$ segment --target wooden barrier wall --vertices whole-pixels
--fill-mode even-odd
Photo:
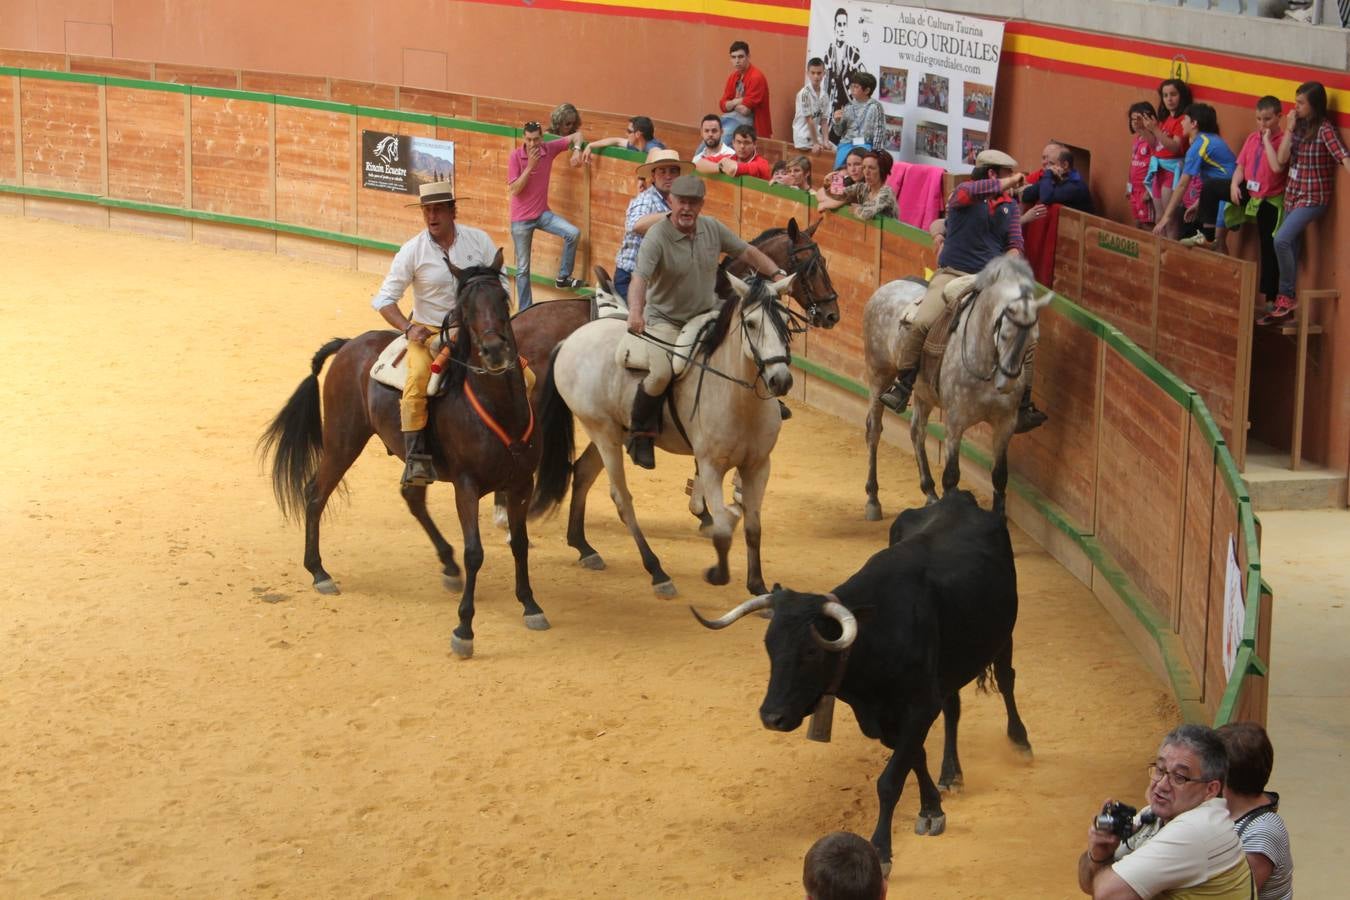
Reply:
[[[1264,720],[1266,689],[1261,677],[1269,651],[1269,594],[1261,591],[1255,521],[1230,450],[1246,403],[1232,376],[1251,334],[1240,328],[1251,265],[1156,240],[1067,210],[1062,216],[1056,286],[1083,299],[1080,306],[1058,297],[1043,315],[1035,382],[1036,402],[1050,414],[1048,425],[1013,442],[1010,458],[1017,498],[1092,563],[1088,577],[1096,593],[1123,610],[1152,642],[1189,717],[1225,721],[1238,713]],[[547,115],[534,105],[377,85],[155,66],[158,78],[171,71],[176,83],[133,81],[124,76],[0,68],[0,209],[305,254],[382,273],[392,250],[420,226],[408,196],[360,188],[360,131],[369,129],[454,140],[461,219],[483,228],[504,248],[510,245],[505,166],[521,135],[514,127],[449,115],[470,108],[506,123]],[[794,346],[808,402],[818,382],[823,406],[839,386],[861,393],[863,305],[878,285],[933,266],[931,238],[895,221],[860,222],[847,212],[821,215],[810,195],[762,181],[708,177],[706,210],[749,239],[767,228],[818,223],[816,234],[840,299],[841,323]],[[554,166],[551,206],[583,230],[577,273],[596,263],[612,270],[627,205],[634,194],[636,154],[608,149],[579,169],[560,156]],[[1236,542],[1248,622],[1232,678],[1223,668],[1223,614],[1229,540]],[[543,281],[555,273],[561,241],[540,235],[535,240],[534,274]],[[966,449],[977,458],[988,441],[976,431]],[[239,85],[300,93],[288,97],[242,89]],[[1189,388],[1168,367],[1198,384]]]
[[[1244,465],[1257,264],[1184,246],[1145,231],[1065,208],[1060,210],[1054,288],[1108,321],[1193,388],[1204,398],[1240,468]]]

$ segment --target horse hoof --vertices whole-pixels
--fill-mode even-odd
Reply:
[[[493,523],[496,528],[504,530],[508,528],[509,522],[507,512],[504,506],[494,506]]]
[[[1034,754],[1032,748],[1029,744],[1017,744],[1015,748],[1019,756],[1024,760],[1028,762],[1034,761]]]
[[[597,553],[593,553],[583,557],[578,560],[578,565],[583,568],[596,571],[600,571],[606,569],[606,564],[602,557]]]
[[[729,583],[729,572],[719,572],[716,567],[710,567],[705,569],[703,575],[706,582],[715,586],[723,586]]]
[[[653,585],[653,592],[656,597],[661,598],[672,598],[677,596],[677,590],[672,579]]]
[[[318,593],[326,595],[339,595],[340,591],[336,583],[330,578],[325,578],[314,583],[314,588]]]
[[[523,616],[525,626],[530,630],[540,631],[549,630],[551,626],[543,612],[538,614],[529,614]]]
[[[462,639],[452,634],[451,639],[451,648],[453,653],[458,657],[462,659],[470,659],[473,655],[473,639]]]
[[[891,873],[892,865],[890,860],[882,862],[881,867],[883,878],[888,881]]]
[[[915,833],[919,835],[936,836],[942,834],[945,830],[945,823],[946,819],[945,814],[941,814],[934,816],[929,816],[921,814],[916,818]]]
[[[462,576],[456,575],[442,574],[442,585],[447,591],[454,592],[460,592],[463,588]]]
[[[878,502],[869,502],[865,504],[864,515],[866,521],[880,521],[882,518],[882,510]]]
[[[964,784],[962,777],[957,776],[949,781],[939,781],[937,786],[940,792],[952,794],[958,794],[962,792]]]

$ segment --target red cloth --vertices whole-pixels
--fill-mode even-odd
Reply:
[[[772,131],[769,103],[769,91],[767,79],[758,68],[751,63],[744,74],[744,91],[740,102],[752,110],[754,117],[754,126],[757,138],[770,138]],[[739,74],[733,69],[726,82],[719,106],[719,115],[727,113],[726,103],[735,97],[735,89]]]
[[[1053,286],[1058,220],[1061,204],[1048,205],[1046,216],[1023,225],[1024,252],[1038,283],[1047,286]]]
[[[751,160],[743,162],[737,159],[736,176],[749,176],[759,178],[767,181],[771,179],[771,166],[764,157],[757,153]]]

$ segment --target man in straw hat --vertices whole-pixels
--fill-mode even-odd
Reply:
[[[669,200],[671,186],[677,177],[694,172],[693,163],[680,160],[678,151],[667,149],[655,149],[649,152],[646,162],[636,167],[636,174],[650,185],[634,197],[628,205],[625,220],[625,232],[615,260],[614,286],[620,296],[627,300],[629,287],[641,243],[648,230],[671,211]]]
[[[407,376],[400,404],[401,427],[404,435],[406,466],[401,480],[404,485],[427,485],[436,479],[424,431],[428,421],[426,392],[431,373],[432,354],[426,342],[439,331],[441,324],[456,308],[457,283],[449,268],[450,262],[459,268],[493,264],[498,250],[485,231],[457,223],[453,180],[420,185],[419,202],[408,206],[420,206],[426,228],[402,245],[392,261],[388,275],[371,302],[385,321],[408,337]],[[405,317],[398,304],[410,283],[413,289],[412,312]]]
[[[537,229],[562,238],[563,248],[555,285],[559,289],[575,290],[585,285],[582,280],[571,277],[580,233],[578,228],[549,208],[548,195],[553,162],[557,155],[570,148],[574,153],[571,164],[579,165],[582,159],[575,153],[581,149],[583,138],[579,131],[563,138],[544,142],[541,123],[531,120],[522,126],[523,142],[508,157],[507,185],[509,197],[510,227],[514,245],[518,310],[523,311],[533,303],[530,276],[533,235]]]
[[[945,219],[946,235],[938,257],[939,266],[916,310],[900,350],[897,380],[878,398],[888,408],[901,413],[908,405],[921,360],[923,346],[930,329],[945,309],[945,286],[956,277],[977,273],[1000,254],[1024,254],[1020,217],[1020,207],[1012,192],[1025,184],[1025,175],[1014,171],[1018,163],[1010,156],[1000,150],[988,149],[978,154],[970,180],[961,184],[949,197]],[[1028,431],[1045,422],[1045,414],[1033,407],[1029,382],[1018,414],[1017,433]],[[1029,369],[1034,347],[1027,347],[1026,364]]]
[[[761,275],[782,277],[786,275],[770,257],[746,242],[715,218],[701,215],[706,193],[704,181],[696,175],[682,174],[671,183],[669,200],[672,211],[652,225],[641,243],[629,291],[628,329],[632,334],[651,336],[645,354],[633,353],[628,360],[628,367],[648,369],[635,394],[628,450],[635,464],[648,469],[654,468],[654,440],[660,433],[662,398],[673,376],[670,354],[663,346],[675,342],[683,325],[696,316],[716,308],[719,302],[714,290],[718,263],[722,253],[733,254]]]

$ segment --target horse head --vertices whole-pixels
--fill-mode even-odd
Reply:
[[[800,229],[793,217],[787,225],[786,259],[780,262],[790,273],[797,276],[791,294],[805,310],[810,326],[828,329],[836,326],[840,317],[837,293],[833,287],[825,260],[813,236],[823,218],[806,229]]]
[[[472,350],[477,353],[483,369],[489,374],[498,375],[514,367],[517,361],[517,352],[510,324],[509,295],[501,283],[503,253],[499,248],[491,265],[470,267],[461,269],[450,263],[450,269],[457,282],[457,313],[460,324],[468,335]]]
[[[729,278],[737,297],[737,314],[742,337],[742,348],[746,357],[755,367],[756,381],[762,381],[773,397],[781,397],[791,389],[793,382],[791,371],[790,334],[786,308],[778,298],[788,291],[796,277],[793,273],[775,282],[757,276],[748,283],[729,273]]]
[[[974,286],[986,308],[991,310],[995,358],[994,386],[999,392],[1006,393],[1014,389],[1022,374],[1026,345],[1036,337],[1039,313],[1052,299],[1049,291],[1037,297],[1034,276],[1028,264],[1021,257],[1001,256],[990,262],[979,274]]]

